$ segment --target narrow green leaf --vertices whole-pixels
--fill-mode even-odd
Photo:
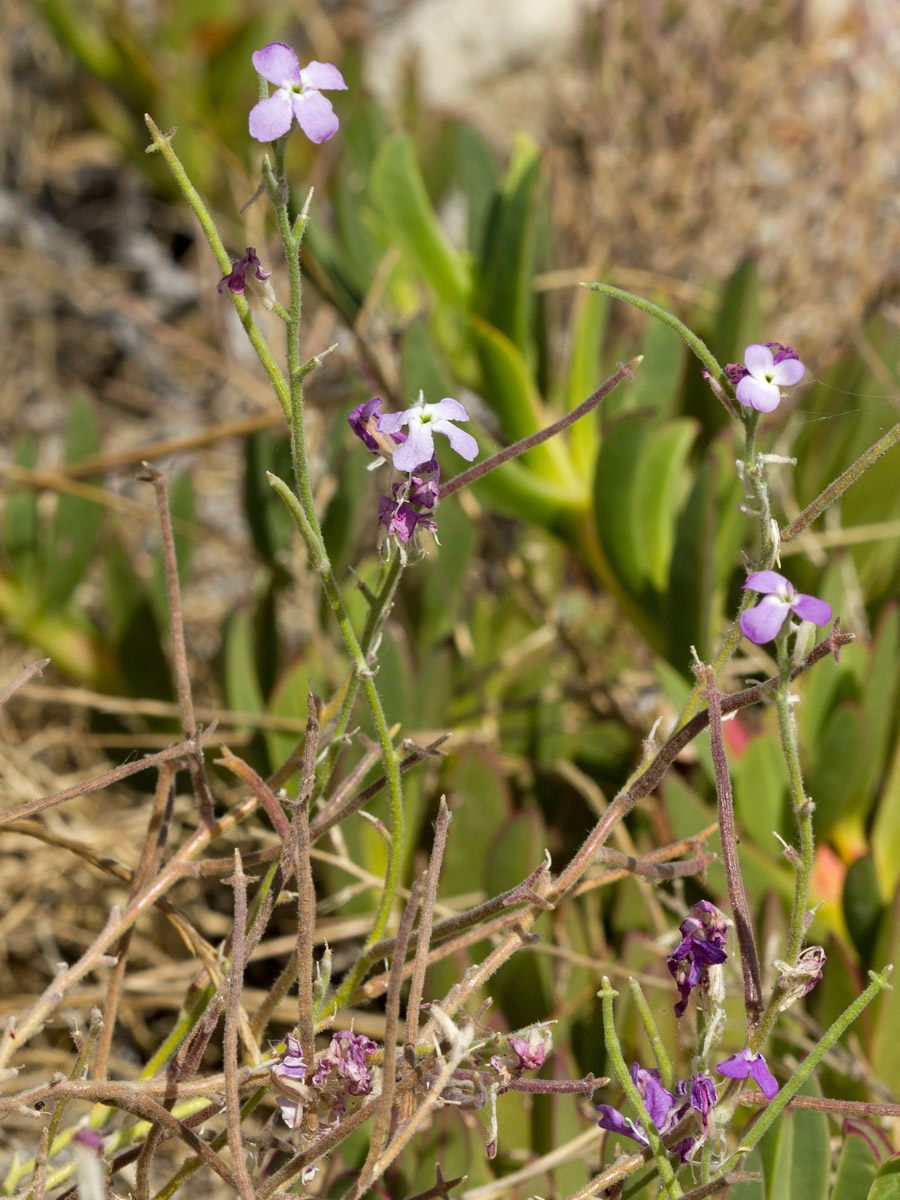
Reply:
[[[615,425],[605,436],[598,456],[594,486],[594,508],[597,533],[612,570],[629,593],[635,597],[643,590],[646,580],[646,559],[639,543],[635,520],[635,501],[641,457],[652,433],[651,423],[643,416],[628,416]]]
[[[758,736],[751,740],[742,754],[731,761],[735,804],[740,831],[747,834],[764,850],[775,851],[774,833],[783,833],[787,784],[786,769],[778,740],[773,736]]]
[[[596,390],[603,381],[601,356],[608,326],[610,304],[609,297],[581,290],[576,300],[575,323],[568,367],[566,391],[566,408],[571,411]],[[578,472],[585,479],[589,478],[595,461],[600,439],[600,425],[604,412],[593,412],[572,426],[569,432],[573,461]]]
[[[867,966],[870,962],[880,922],[887,910],[881,896],[871,854],[866,854],[855,860],[848,869],[845,876],[842,893],[842,910],[849,934],[862,963]]]
[[[743,361],[743,353],[747,344],[759,340],[762,320],[758,271],[755,261],[748,257],[737,267],[728,280],[722,293],[712,345],[713,350],[720,361],[738,360]]]
[[[265,709],[265,700],[260,685],[255,662],[255,632],[252,612],[246,608],[234,610],[230,616],[225,629],[223,650],[224,662],[224,683],[226,700],[229,707],[239,712],[262,713]]]
[[[62,606],[81,580],[93,555],[103,515],[100,505],[81,496],[60,492],[56,501],[42,591],[42,599],[48,611]],[[91,403],[84,395],[75,396],[70,408],[65,439],[65,459],[68,464],[73,464],[98,454],[100,447],[100,439]],[[85,482],[99,483],[99,476]]]
[[[477,313],[503,332],[524,356],[532,349],[531,327],[534,309],[533,281],[535,268],[538,187],[540,175],[539,147],[521,135],[515,142],[511,161],[501,193],[497,196],[488,222],[484,254],[480,267],[475,306]]]
[[[499,416],[504,432],[512,442],[537,432],[552,423],[556,417],[545,409],[528,366],[514,343],[502,332],[478,317],[473,317],[470,326],[478,349],[484,376],[484,396]],[[557,436],[530,450],[518,460],[531,471],[553,482],[563,495],[568,494],[573,503],[585,503],[586,497],[578,495],[573,486],[574,474],[564,440]]]
[[[23,580],[33,573],[40,549],[40,527],[36,489],[26,486],[12,488],[6,493],[3,518],[3,549],[15,574]],[[36,448],[31,438],[25,436],[16,445],[15,462],[17,466],[33,469],[36,465]]]
[[[830,1200],[857,1200],[866,1195],[878,1172],[878,1159],[870,1143],[866,1138],[851,1133],[845,1137],[842,1147],[834,1185]]]
[[[647,322],[641,348],[643,359],[633,385],[621,394],[627,397],[629,408],[647,408],[661,416],[673,416],[677,405],[684,358],[682,341],[677,330],[667,323],[657,320]]]
[[[868,1193],[867,1200],[900,1200],[900,1157],[895,1156],[881,1167]]]
[[[794,1141],[794,1125],[785,1112],[763,1136],[757,1147],[764,1171],[766,1200],[786,1200],[794,1194],[789,1190],[792,1176]]]
[[[463,308],[468,307],[472,281],[463,259],[449,244],[431,205],[414,153],[412,143],[408,137],[398,135],[385,143],[375,163],[371,181],[372,194],[377,208],[410,260],[447,303]]]
[[[686,460],[698,430],[697,423],[688,419],[680,419],[654,429],[642,451],[634,491],[634,531],[644,574],[655,589],[660,592],[667,582],[675,539],[675,530],[680,504],[689,487],[690,482],[685,471]]]

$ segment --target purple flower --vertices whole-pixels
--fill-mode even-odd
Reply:
[[[761,412],[770,412],[777,408],[781,398],[780,388],[796,385],[805,375],[805,366],[799,360],[793,348],[777,343],[752,343],[745,349],[745,368],[729,363],[725,371],[731,382],[736,385],[736,397],[741,404]]]
[[[708,1130],[708,1116],[716,1101],[715,1085],[711,1079],[701,1073],[676,1085],[676,1095],[669,1092],[660,1082],[658,1070],[647,1070],[634,1063],[630,1073],[654,1126],[661,1136],[665,1136],[686,1114],[691,1107],[702,1114],[704,1136]],[[610,1105],[599,1105],[596,1110],[601,1114],[598,1124],[601,1128],[632,1139],[646,1146],[650,1144],[642,1124],[625,1117]],[[669,1153],[676,1154],[685,1161],[695,1143],[695,1138],[689,1137],[669,1148]]]
[[[764,598],[754,607],[741,614],[740,622],[743,633],[756,644],[764,644],[777,636],[788,614],[793,611],[802,621],[809,621],[818,626],[826,624],[832,619],[832,608],[828,603],[812,596],[796,592],[790,582],[777,572],[766,570],[752,573],[744,584],[744,589],[764,593]]]
[[[395,536],[404,546],[410,541],[418,526],[436,533],[437,525],[435,520],[417,512],[408,502],[397,503],[382,495],[379,499],[379,523],[387,530],[387,536]]]
[[[394,536],[404,545],[410,541],[417,527],[437,532],[437,524],[429,514],[436,504],[439,490],[439,465],[434,455],[430,461],[421,466],[418,473],[410,475],[406,481],[392,485],[392,499],[384,495],[379,498],[379,522],[387,531],[387,536]]]
[[[546,1054],[546,1046],[544,1040],[540,1037],[536,1040],[512,1036],[507,1039],[511,1048],[517,1057],[521,1070],[537,1070],[541,1068],[544,1062]]]
[[[234,294],[242,296],[249,281],[252,285],[252,279],[263,282],[269,279],[271,272],[262,270],[262,265],[253,247],[247,247],[242,258],[234,263],[229,274],[222,277],[217,288],[220,295],[226,286]],[[253,272],[248,282],[247,275],[248,271]]]
[[[704,966],[722,964],[727,957],[724,947],[727,939],[727,924],[724,915],[710,902],[703,900],[692,906],[687,916],[680,924],[682,940],[678,947],[668,956],[667,965],[671,975],[676,982],[681,998],[675,1005],[675,1014],[679,1019],[686,1009],[690,993],[700,982]]]
[[[342,1084],[341,1089],[354,1096],[365,1095],[371,1091],[372,1086],[365,1058],[375,1052],[378,1046],[370,1039],[347,1030],[333,1034],[331,1045],[319,1059],[312,1081],[314,1086],[322,1088],[333,1073],[347,1082],[346,1087]]]
[[[285,1040],[285,1049],[273,1065],[270,1071],[271,1081],[276,1090],[276,1099],[286,1125],[291,1129],[298,1128],[302,1118],[304,1105],[308,1103],[311,1095],[310,1091],[305,1082],[307,1069],[299,1039],[292,1034],[288,1034]]]
[[[767,1099],[772,1099],[778,1092],[779,1086],[770,1071],[762,1055],[745,1048],[716,1067],[719,1073],[729,1078],[740,1079],[752,1078],[763,1092]]]
[[[346,90],[347,86],[339,70],[331,64],[313,61],[301,70],[295,52],[284,43],[275,42],[252,54],[252,62],[258,73],[278,88],[272,95],[258,102],[251,111],[249,118],[249,133],[260,142],[271,142],[288,133],[295,115],[302,130],[311,141],[318,144],[332,138],[340,125],[330,102],[319,90]]]
[[[470,420],[462,404],[451,398],[445,398],[436,403],[425,404],[421,390],[417,403],[402,412],[384,415],[377,421],[377,429],[381,432],[396,435],[405,424],[410,429],[405,443],[394,452],[393,459],[394,467],[401,471],[409,472],[430,460],[434,454],[434,433],[438,432],[447,437],[452,448],[469,462],[479,453],[476,439],[466,432],[458,429],[452,422]]]

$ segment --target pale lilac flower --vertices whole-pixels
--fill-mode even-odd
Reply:
[[[676,1094],[671,1093],[661,1084],[658,1070],[647,1070],[634,1063],[630,1073],[655,1128],[664,1137],[692,1108],[701,1113],[704,1135],[708,1132],[708,1116],[716,1101],[715,1085],[709,1077],[700,1073],[676,1085]],[[650,1144],[641,1122],[625,1118],[613,1106],[601,1105],[596,1108],[601,1115],[598,1123],[601,1128],[632,1139],[645,1146]],[[695,1138],[689,1137],[669,1148],[669,1153],[678,1155],[684,1162],[695,1145]]]
[[[252,271],[251,278],[261,282],[268,280],[271,275],[271,271],[264,271],[254,247],[247,247],[242,258],[234,262],[231,271],[220,280],[217,289],[220,295],[226,286],[234,294],[243,295],[248,282],[247,272]]]
[[[780,404],[781,395],[780,388],[793,386],[802,380],[806,368],[799,360],[793,348],[776,343],[754,343],[747,346],[745,353],[745,367],[741,368],[732,363],[725,369],[730,381],[737,384],[736,397],[743,406],[767,413],[772,411]]]
[[[763,1092],[767,1099],[771,1100],[778,1092],[779,1086],[762,1055],[745,1048],[718,1066],[717,1071],[724,1076],[736,1079],[752,1078]]]
[[[675,1006],[675,1014],[679,1019],[686,1009],[690,992],[700,983],[703,967],[725,963],[727,956],[724,948],[727,940],[727,924],[724,915],[710,902],[702,900],[691,907],[687,917],[679,924],[683,940],[667,959],[667,966],[680,992],[680,999]]]
[[[305,1083],[307,1069],[299,1040],[294,1034],[288,1034],[285,1040],[285,1049],[270,1069],[270,1078],[276,1090],[275,1097],[286,1125],[291,1129],[298,1128],[302,1118],[304,1106],[309,1102],[311,1094]]]
[[[249,133],[260,142],[271,142],[289,132],[294,116],[307,137],[316,144],[326,141],[336,133],[339,123],[330,101],[321,94],[321,90],[346,90],[347,86],[339,70],[333,64],[312,61],[301,70],[295,52],[284,43],[275,42],[252,54],[252,61],[257,72],[278,88],[271,96],[258,102],[251,111],[249,118]]]
[[[468,461],[472,461],[479,451],[475,437],[453,425],[453,421],[468,421],[469,417],[463,405],[451,398],[445,398],[436,403],[424,403],[424,394],[420,391],[418,402],[403,412],[384,415],[377,421],[377,427],[380,432],[397,435],[402,426],[408,426],[409,432],[405,443],[394,452],[393,463],[398,470],[408,472],[429,461],[434,453],[434,432],[440,433],[446,436],[452,448]]]
[[[741,613],[740,623],[743,633],[756,644],[763,644],[777,637],[788,614],[793,612],[803,621],[809,621],[818,626],[827,624],[832,618],[832,608],[827,602],[806,594],[796,592],[792,584],[782,575],[769,569],[752,573],[745,582],[744,589],[764,593],[764,598],[753,608]]]
[[[348,1030],[344,1030],[333,1034],[331,1046],[319,1059],[312,1081],[314,1085],[321,1088],[333,1073],[347,1083],[339,1086],[349,1094],[355,1096],[368,1094],[373,1089],[365,1058],[375,1052],[377,1046],[371,1039]]]

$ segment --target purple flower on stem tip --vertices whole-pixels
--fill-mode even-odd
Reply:
[[[271,142],[288,133],[295,115],[302,130],[311,141],[318,144],[330,139],[337,131],[339,123],[330,101],[321,94],[321,90],[346,90],[347,86],[339,70],[333,64],[312,61],[301,70],[295,52],[284,43],[275,42],[252,54],[252,62],[258,73],[278,88],[272,95],[258,102],[251,111],[249,118],[249,133],[260,142]]]
[[[700,982],[704,966],[722,964],[728,958],[724,949],[727,939],[727,924],[724,915],[710,902],[703,900],[692,906],[687,917],[679,924],[683,940],[667,960],[668,969],[676,983],[681,997],[674,1009],[676,1017],[680,1018],[686,1009],[690,993]]]
[[[217,288],[220,295],[226,286],[234,294],[242,296],[248,283],[247,272],[252,271],[251,278],[264,283],[271,275],[271,271],[264,271],[254,247],[247,247],[242,258],[234,263],[229,274],[222,277]]]
[[[462,404],[451,398],[445,398],[435,403],[425,403],[423,394],[420,390],[418,402],[402,412],[383,415],[377,422],[377,429],[381,432],[396,435],[404,425],[408,426],[409,432],[405,442],[393,454],[393,464],[397,470],[408,472],[429,461],[434,454],[434,432],[440,433],[446,436],[452,448],[466,460],[471,461],[477,456],[478,448],[475,438],[465,431],[458,429],[452,422],[470,420]]]
[[[789,613],[793,612],[803,621],[809,621],[818,626],[827,624],[832,618],[832,608],[827,602],[806,594],[796,592],[791,583],[779,573],[769,570],[753,572],[743,585],[744,589],[764,593],[764,598],[754,607],[741,614],[740,623],[743,633],[754,643],[763,644],[777,637]]]
[[[653,1124],[660,1135],[665,1136],[692,1108],[701,1113],[704,1135],[708,1132],[708,1116],[716,1101],[715,1085],[711,1079],[701,1073],[677,1084],[674,1096],[661,1084],[658,1070],[647,1070],[634,1063],[630,1072]],[[632,1139],[646,1146],[650,1144],[642,1124],[625,1117],[610,1105],[599,1105],[596,1110],[601,1114],[598,1124],[601,1128]],[[689,1137],[669,1148],[670,1154],[677,1154],[684,1162],[695,1145],[695,1138]]]
[[[767,413],[777,408],[781,398],[780,388],[792,386],[800,382],[805,373],[805,366],[799,360],[793,348],[777,343],[752,343],[745,349],[745,368],[729,363],[725,371],[731,381],[736,384],[736,397],[743,406]]]
[[[778,1092],[779,1086],[771,1073],[765,1060],[762,1055],[745,1048],[716,1067],[719,1073],[729,1078],[740,1079],[752,1078],[763,1092],[767,1099],[771,1100]]]

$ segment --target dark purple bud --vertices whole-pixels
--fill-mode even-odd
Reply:
[[[247,247],[243,257],[234,263],[229,274],[222,277],[217,290],[221,294],[226,286],[234,294],[243,295],[248,282],[247,272],[252,270],[252,278],[262,282],[266,281],[271,275],[271,271],[264,271],[254,247]]]

